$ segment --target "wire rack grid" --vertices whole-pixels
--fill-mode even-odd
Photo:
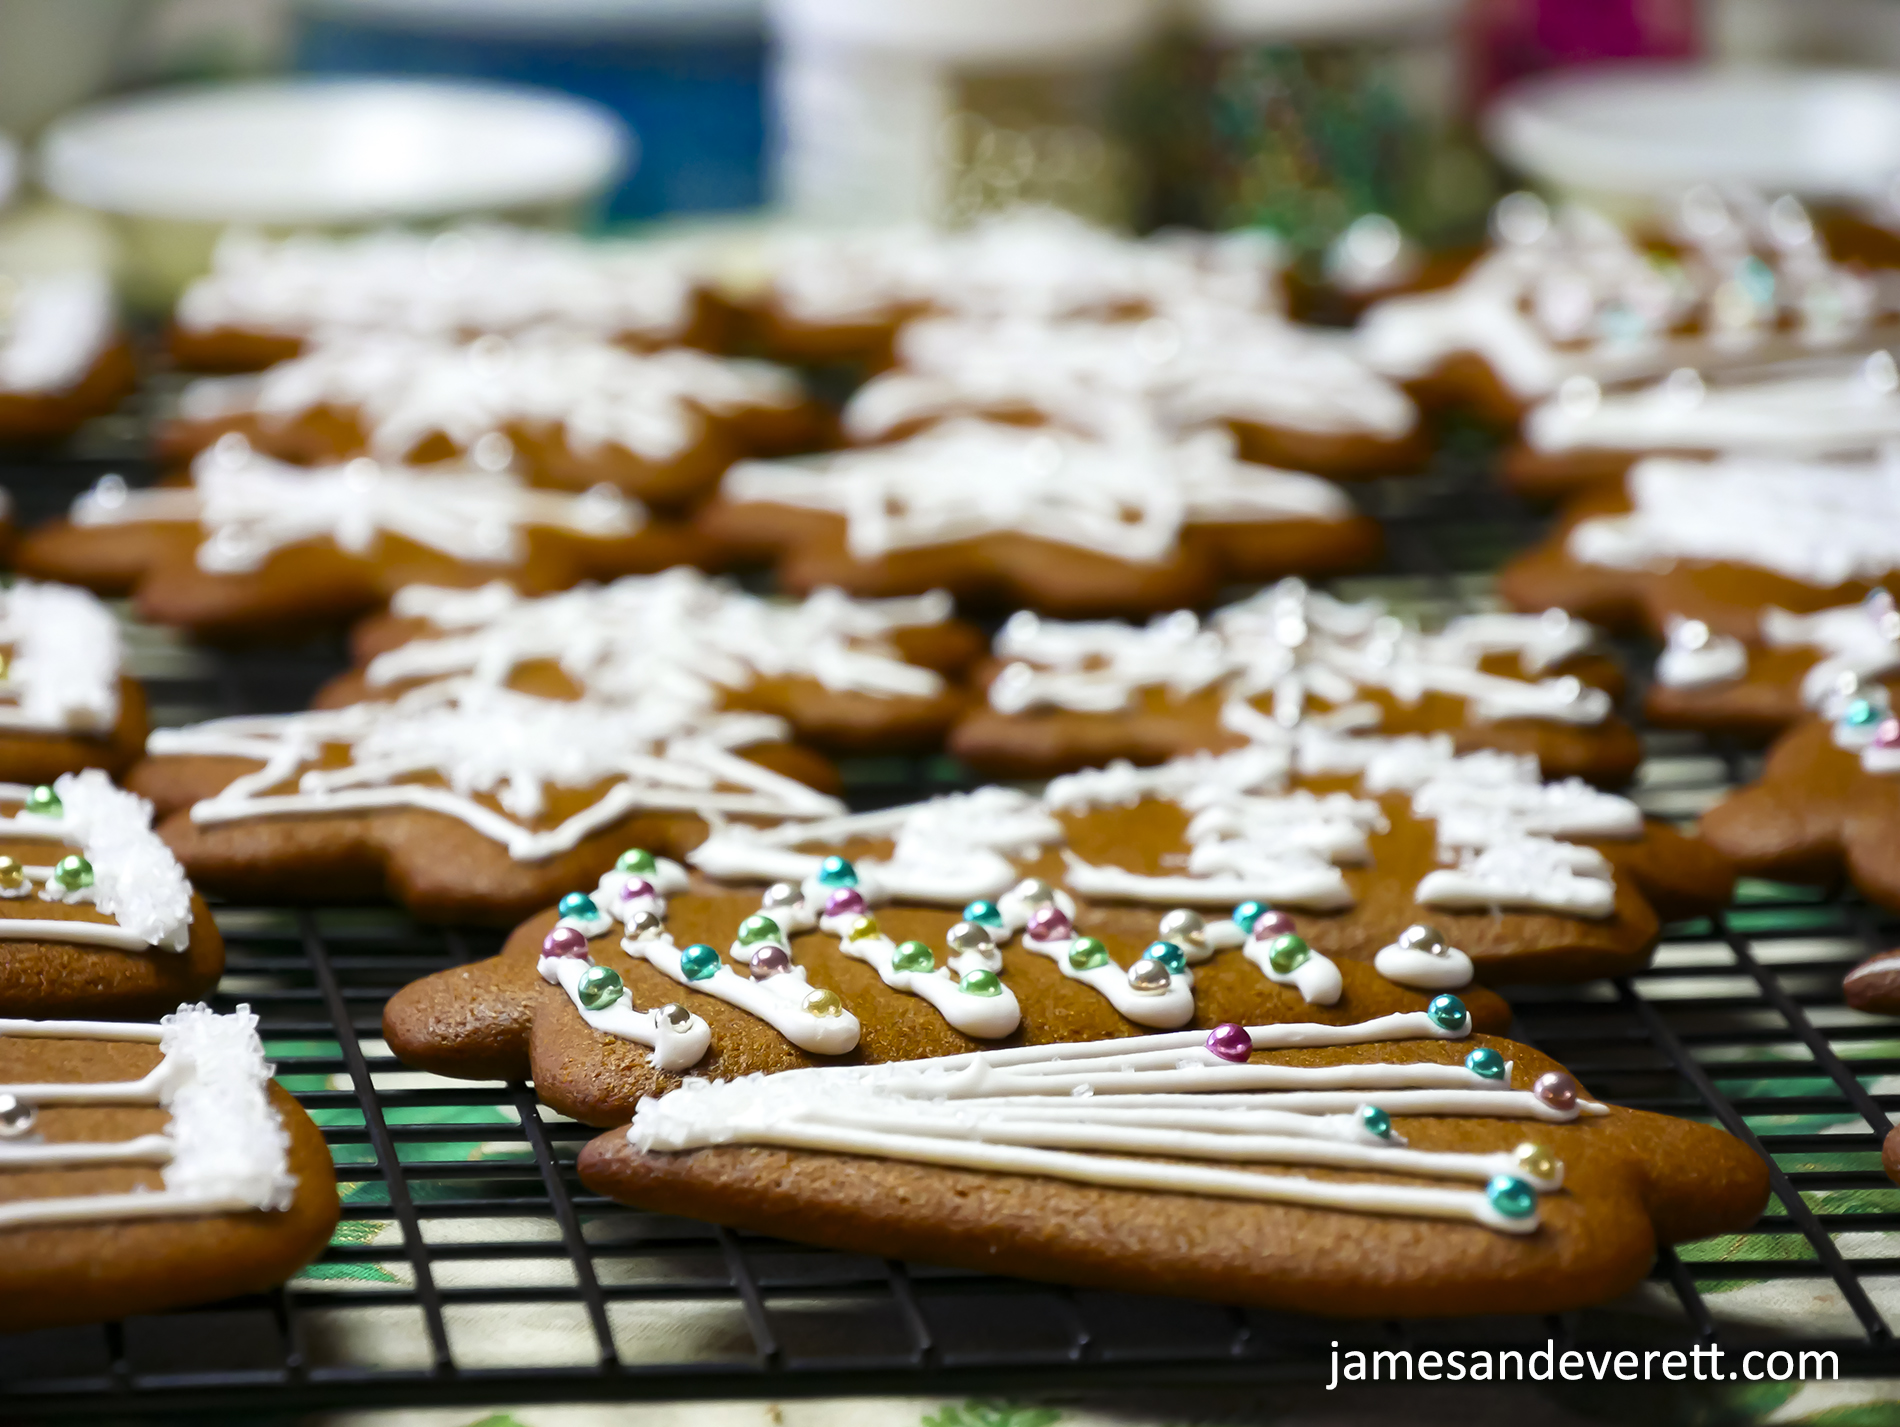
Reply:
[[[961,1394],[1323,1379],[1331,1347],[1724,1347],[1730,1365],[1750,1346],[1833,1351],[1843,1374],[1900,1374],[1889,1317],[1900,1308],[1900,1194],[1879,1169],[1879,1146],[1900,1099],[1900,1027],[1842,1006],[1840,974],[1900,934],[1894,919],[1851,896],[1749,884],[1724,916],[1668,927],[1651,971],[1631,979],[1515,992],[1517,1035],[1558,1057],[1602,1098],[1721,1124],[1760,1147],[1774,1167],[1772,1209],[1750,1233],[1664,1250],[1644,1288],[1611,1306],[1553,1317],[1346,1323],[1075,1290],[815,1250],[620,1207],[582,1189],[572,1160],[593,1132],[538,1107],[528,1086],[453,1082],[405,1070],[378,1038],[383,1001],[408,980],[493,953],[499,934],[417,926],[392,909],[218,907],[230,957],[216,1004],[253,1006],[282,1079],[325,1129],[345,1197],[344,1221],[323,1257],[283,1289],[258,1298],[93,1327],[0,1337],[0,1414],[42,1417],[275,1417],[321,1408],[903,1392]],[[1429,614],[1469,607],[1484,595],[1483,572],[1537,523],[1456,461],[1427,477],[1363,492],[1389,529],[1392,575],[1349,584]],[[160,721],[300,706],[341,660],[340,646],[213,658],[134,631]],[[1689,736],[1652,734],[1637,797],[1655,815],[1688,819],[1753,769],[1750,755]],[[956,785],[954,765],[879,761],[846,767],[851,801],[869,807]],[[43,470],[34,497],[60,503],[102,465]]]

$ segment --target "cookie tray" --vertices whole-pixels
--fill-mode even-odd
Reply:
[[[1900,1026],[1843,1007],[1839,976],[1869,951],[1900,942],[1900,921],[1857,900],[1753,884],[1722,919],[1671,926],[1651,972],[1626,981],[1515,993],[1520,1035],[1564,1061],[1605,1099],[1718,1122],[1757,1141],[1777,1165],[1772,1208],[1753,1232],[1663,1254],[1646,1286],[1618,1304],[1556,1318],[1343,1323],[1064,1289],[812,1250],[617,1207],[578,1186],[572,1157],[593,1132],[538,1109],[525,1085],[457,1083],[404,1070],[377,1039],[383,999],[408,979],[493,952],[499,935],[417,927],[392,910],[218,907],[230,963],[216,1002],[254,1006],[282,1078],[326,1129],[344,1187],[345,1219],[326,1255],[284,1289],[264,1297],[97,1327],[0,1337],[0,1417],[271,1417],[322,1409],[549,1401],[1014,1392],[1327,1380],[1332,1347],[1680,1349],[1717,1342],[1733,1356],[1750,1347],[1834,1350],[1843,1376],[1900,1373],[1889,1316],[1900,1312],[1900,1194],[1879,1169],[1879,1145],[1900,1105]],[[1523,535],[1529,519],[1487,490],[1475,523],[1469,478],[1453,472],[1366,492],[1388,523],[1397,578],[1351,584],[1413,607],[1466,607],[1484,586],[1449,571],[1484,568]],[[134,649],[161,723],[225,712],[296,708],[340,661],[340,647],[209,657],[134,630]],[[1690,736],[1654,735],[1638,796],[1657,815],[1690,818],[1749,768],[1743,757]],[[873,806],[945,788],[955,768],[889,762],[847,769],[853,802]],[[66,463],[34,474],[34,505],[93,474]]]

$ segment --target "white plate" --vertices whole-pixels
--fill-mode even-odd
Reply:
[[[96,209],[151,218],[281,224],[349,224],[562,204],[599,192],[630,161],[631,137],[617,119],[597,105],[542,91],[496,85],[394,80],[279,81],[169,92],[98,105],[57,121],[45,134],[38,155],[43,182],[60,197]]]
[[[1498,156],[1535,179],[1565,188],[1644,197],[1702,182],[1736,182],[1820,199],[1882,194],[1900,170],[1900,76],[1860,72],[1780,70],[1646,64],[1596,68],[1527,80],[1509,89],[1486,114],[1486,134]]]

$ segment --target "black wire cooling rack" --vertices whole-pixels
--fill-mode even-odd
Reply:
[[[1721,1124],[1762,1149],[1774,1167],[1774,1205],[1752,1232],[1664,1251],[1644,1288],[1609,1307],[1553,1317],[1347,1323],[1060,1288],[804,1248],[612,1205],[578,1185],[573,1156],[594,1132],[539,1108],[525,1085],[456,1083],[406,1071],[380,1042],[380,1009],[397,986],[497,950],[499,934],[421,927],[390,909],[217,908],[229,951],[218,1005],[252,1005],[283,1080],[325,1129],[345,1197],[344,1221],[324,1257],[284,1288],[266,1296],[96,1327],[0,1337],[0,1417],[278,1417],[322,1409],[547,1401],[1066,1391],[1325,1380],[1331,1348],[1680,1348],[1719,1343],[1732,1367],[1747,1348],[1835,1352],[1841,1375],[1900,1373],[1888,1312],[1900,1306],[1900,1192],[1880,1171],[1879,1146],[1900,1099],[1900,1025],[1845,1009],[1839,979],[1862,956],[1900,940],[1895,919],[1853,898],[1755,884],[1722,917],[1670,926],[1650,972],[1627,980],[1513,993],[1518,1035],[1557,1057],[1604,1099]],[[1480,482],[1454,442],[1452,459],[1430,477],[1369,487],[1361,495],[1388,524],[1392,575],[1351,583],[1432,613],[1467,606],[1485,590],[1482,574],[1536,529],[1536,518]],[[215,658],[143,640],[160,721],[299,706],[341,660],[340,645]],[[1747,755],[1688,736],[1655,734],[1636,795],[1656,815],[1689,819],[1753,768]],[[851,800],[870,807],[957,785],[959,770],[943,761],[848,765]],[[55,508],[112,461],[107,458],[7,471],[26,510]]]

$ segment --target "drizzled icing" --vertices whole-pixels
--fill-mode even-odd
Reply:
[[[567,850],[636,810],[791,817],[836,813],[836,800],[738,756],[736,749],[784,736],[779,720],[757,715],[711,714],[656,694],[638,701],[550,700],[466,680],[423,685],[393,700],[285,715],[239,716],[152,734],[147,747],[151,755],[252,758],[262,765],[191,808],[192,820],[205,825],[283,815],[421,809],[455,818],[502,846],[518,861],[538,861]],[[592,804],[547,827],[550,790],[600,790]],[[341,766],[324,766],[325,750],[342,750],[349,760]]]
[[[1748,658],[1745,646],[1735,637],[1715,633],[1702,621],[1672,616],[1668,622],[1665,646],[1656,663],[1655,676],[1657,684],[1672,688],[1694,688],[1732,681],[1746,673]]]
[[[213,574],[250,573],[287,547],[325,539],[348,554],[367,556],[376,551],[385,535],[397,536],[462,561],[479,564],[518,565],[528,557],[527,530],[540,527],[592,539],[621,538],[635,533],[645,521],[641,507],[608,485],[578,496],[532,489],[511,473],[473,469],[410,469],[360,457],[336,466],[304,468],[264,457],[233,432],[194,459],[191,486],[128,490],[119,478],[107,477],[74,504],[70,518],[82,529],[148,523],[198,524],[206,535],[195,556],[200,569]]]
[[[1447,946],[1435,952],[1416,946],[1393,943],[1381,948],[1374,956],[1374,969],[1387,979],[1403,986],[1438,992],[1459,990],[1470,984],[1474,977],[1474,966],[1469,956],[1461,950]]]
[[[1682,368],[1657,383],[1626,391],[1606,392],[1586,378],[1575,378],[1527,415],[1523,428],[1526,441],[1538,450],[1699,451],[1815,457],[1868,451],[1900,435],[1900,383],[1892,356],[1881,351],[1851,363],[1837,363],[1828,370],[1706,383],[1692,368]]]
[[[29,396],[56,397],[80,383],[92,370],[116,335],[117,325],[110,279],[103,273],[71,272],[11,279],[0,275],[0,392]]]
[[[748,410],[794,408],[804,396],[793,374],[765,363],[718,358],[684,347],[640,355],[610,341],[552,332],[527,332],[510,339],[492,333],[468,344],[386,330],[325,336],[296,357],[255,376],[199,379],[184,391],[180,415],[200,422],[250,414],[279,423],[321,408],[353,413],[365,430],[370,454],[388,462],[402,461],[432,435],[446,436],[459,450],[487,454],[484,438],[505,437],[512,428],[559,428],[570,451],[586,457],[614,445],[652,462],[676,459],[706,437],[706,415],[729,416]]]
[[[902,424],[985,410],[1027,409],[1073,431],[1107,439],[1144,423],[1175,431],[1228,422],[1251,423],[1335,435],[1400,440],[1416,426],[1416,410],[1401,390],[1363,365],[1340,336],[1294,326],[1275,314],[1192,303],[1144,321],[1048,321],[1010,315],[999,320],[939,319],[909,323],[898,336],[899,368],[873,378],[846,404],[845,431],[858,441],[881,440]]]
[[[79,848],[93,870],[91,885],[68,890],[52,879],[52,867],[25,867],[25,879],[18,888],[0,889],[0,896],[13,902],[33,898],[52,901],[89,903],[113,922],[105,924],[58,918],[0,917],[0,939],[90,944],[118,950],[183,952],[188,945],[193,918],[190,884],[171,850],[152,828],[152,806],[144,799],[114,786],[103,771],[94,769],[60,775],[52,785],[61,805],[57,816],[26,809],[0,818],[0,837],[42,840]],[[0,803],[26,803],[30,790],[21,785],[0,784]]]
[[[1770,605],[1761,615],[1761,640],[1770,647],[1811,647],[1822,655],[1803,677],[1800,694],[1809,706],[1817,707],[1851,677],[1853,681],[1876,679],[1900,669],[1900,614],[1890,593],[1881,588],[1859,603],[1800,616]]]
[[[1319,1066],[1231,1063],[1214,1054],[1199,1031],[1109,1041],[1029,1047],[889,1065],[791,1071],[715,1084],[694,1080],[667,1096],[642,1100],[627,1135],[641,1153],[675,1152],[725,1144],[766,1144],[1156,1191],[1300,1204],[1345,1211],[1460,1219],[1505,1232],[1528,1233],[1537,1228],[1536,1195],[1561,1189],[1561,1165],[1539,1176],[1514,1154],[1416,1151],[1390,1127],[1389,1115],[1466,1116],[1557,1123],[1608,1113],[1604,1106],[1580,1097],[1565,1110],[1511,1084],[1511,1066],[1496,1080],[1463,1066],[1424,1061]],[[1297,1024],[1247,1028],[1255,1050],[1461,1038],[1469,1033],[1468,1018],[1453,1032],[1417,1011],[1341,1027]],[[1254,1173],[1236,1164],[1288,1164],[1398,1174],[1444,1185]]]
[[[1152,875],[1091,863],[1065,851],[1068,884],[1083,894],[1174,905],[1211,906],[1250,900],[1323,911],[1351,906],[1355,898],[1340,869],[1367,860],[1367,835],[1385,828],[1379,804],[1337,792],[1323,797],[1287,786],[1292,776],[1357,775],[1368,794],[1407,793],[1413,816],[1435,821],[1440,858],[1454,864],[1425,874],[1413,895],[1423,905],[1547,910],[1582,917],[1604,917],[1614,909],[1614,885],[1609,861],[1595,849],[1561,840],[1569,837],[1622,839],[1641,835],[1641,813],[1634,804],[1576,780],[1542,783],[1533,757],[1486,752],[1455,756],[1449,738],[1347,738],[1310,725],[1283,731],[1279,744],[1259,743],[1223,755],[1199,754],[1142,770],[1121,762],[1052,780],[1045,795],[1053,809],[1080,812],[1096,806],[1131,806],[1148,797],[1174,802],[1190,815],[1184,871]]]
[[[28,1106],[151,1105],[167,1107],[172,1116],[163,1133],[104,1143],[0,1140],[0,1169],[54,1169],[110,1163],[163,1164],[163,1190],[15,1200],[0,1204],[0,1228],[288,1209],[297,1181],[288,1168],[288,1136],[268,1094],[272,1066],[265,1062],[255,1016],[247,1006],[222,1016],[201,1005],[183,1006],[155,1027],[98,1022],[0,1020],[0,1036],[157,1043],[164,1059],[139,1081],[0,1085],[0,1092]]]
[[[1386,613],[1382,601],[1343,603],[1292,578],[1215,613],[1205,627],[1187,610],[1157,618],[1141,629],[1114,622],[1064,623],[1019,611],[1000,630],[993,651],[1005,664],[987,691],[991,707],[1010,715],[1045,706],[1093,713],[1126,709],[1140,689],[1163,688],[1178,699],[1216,688],[1229,702],[1269,697],[1274,719],[1285,726],[1300,721],[1314,697],[1349,712],[1355,726],[1378,722],[1377,707],[1353,702],[1362,690],[1377,688],[1410,705],[1432,692],[1465,699],[1474,719],[1537,718],[1578,725],[1600,724],[1610,711],[1609,696],[1571,676],[1534,680],[1493,675],[1478,668],[1486,653],[1513,652],[1535,673],[1590,647],[1595,631],[1563,615],[1475,615],[1453,620],[1440,635],[1425,635]]]
[[[623,996],[604,1009],[589,1008],[580,998],[580,980],[591,965],[576,958],[542,956],[537,963],[537,971],[547,983],[560,986],[579,1015],[594,1028],[621,1039],[648,1046],[652,1051],[649,1062],[661,1072],[679,1072],[699,1063],[711,1045],[710,1029],[702,1018],[694,1015],[684,1029],[674,1029],[663,1017],[658,1007],[641,1010],[633,1006],[631,996]]]
[[[1626,480],[1632,508],[1628,513],[1586,519],[1570,529],[1566,552],[1580,563],[1629,570],[1666,569],[1679,560],[1733,563],[1761,568],[1824,589],[1855,579],[1877,580],[1900,565],[1900,456],[1883,456],[1870,461],[1823,463],[1733,455],[1710,463],[1651,457],[1635,465]]]
[[[788,462],[742,462],[728,471],[721,489],[727,500],[825,511],[845,518],[847,548],[859,560],[991,535],[1016,534],[1087,549],[1132,563],[1167,559],[1185,525],[1347,519],[1353,508],[1337,488],[1320,479],[1238,460],[1228,434],[1206,430],[1176,442],[1151,432],[1131,432],[1106,443],[1064,432],[960,418],[896,444]]]
[[[940,624],[950,615],[950,600],[939,592],[911,599],[855,600],[828,588],[797,602],[768,601],[682,566],[652,577],[635,576],[540,598],[523,597],[501,581],[472,591],[412,585],[396,593],[392,613],[429,622],[440,635],[414,639],[371,660],[365,674],[372,689],[412,680],[461,676],[501,684],[525,662],[553,661],[582,688],[609,697],[627,697],[660,687],[711,708],[722,690],[744,690],[761,678],[806,678],[827,689],[887,697],[931,697],[942,691],[943,680],[931,670],[906,662],[889,640],[898,631]]]
[[[1210,302],[1237,308],[1271,308],[1280,255],[1273,242],[1247,232],[1213,236],[1173,233],[1142,240],[1130,240],[1055,209],[1025,206],[951,233],[919,226],[791,236],[777,241],[767,255],[771,298],[785,313],[812,325],[899,321],[921,311],[1048,320],[1169,310],[1185,302]]]
[[[433,235],[387,230],[343,239],[304,233],[277,241],[234,229],[217,244],[210,273],[192,283],[178,301],[174,319],[188,331],[236,329],[301,337],[322,330],[378,330],[442,336],[511,333],[547,323],[601,337],[632,335],[657,343],[681,337],[695,317],[698,284],[682,250],[654,243],[604,245],[537,229],[471,225]]]
[[[1630,380],[1712,363],[1767,360],[1851,342],[1881,313],[1875,285],[1829,259],[1799,203],[1785,197],[1769,207],[1702,189],[1685,203],[1679,255],[1640,247],[1601,214],[1573,205],[1552,214],[1533,195],[1516,194],[1503,201],[1493,219],[1498,243],[1448,288],[1386,299],[1368,310],[1359,328],[1360,351],[1374,369],[1407,381],[1425,376],[1456,353],[1476,353],[1510,392],[1527,401],[1555,393],[1570,378],[1593,382]]]
[[[92,593],[73,587],[18,580],[0,592],[0,643],[9,646],[0,683],[0,729],[45,733],[105,733],[115,727],[120,713],[121,641],[118,622]]]
[[[1037,799],[1013,789],[991,786],[898,808],[764,827],[721,822],[686,859],[706,875],[725,880],[780,881],[808,884],[807,897],[815,897],[816,877],[827,854],[806,849],[818,846],[833,848],[851,839],[889,839],[894,846],[889,859],[866,858],[855,861],[858,891],[871,906],[898,899],[957,906],[975,899],[1000,897],[1020,879],[1016,864],[1064,837],[1061,827]]]

